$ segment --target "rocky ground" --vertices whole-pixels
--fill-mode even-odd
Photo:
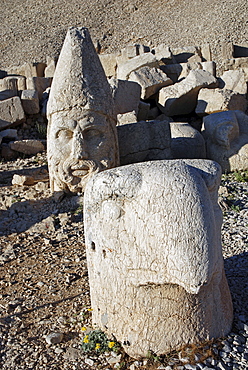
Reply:
[[[115,353],[100,355],[91,355],[83,352],[81,348],[82,339],[85,334],[81,327],[91,328],[89,290],[84,242],[82,201],[82,195],[64,198],[60,203],[51,198],[48,186],[48,176],[46,164],[46,154],[42,153],[28,158],[19,158],[14,161],[2,161],[0,176],[0,200],[1,204],[0,225],[1,234],[0,253],[0,282],[1,286],[0,303],[0,367],[5,370],[28,369],[109,369],[113,368],[132,369],[206,369],[248,369],[248,363],[248,238],[247,234],[248,218],[248,172],[224,175],[220,191],[220,203],[224,212],[224,221],[222,230],[223,250],[226,272],[233,299],[235,318],[232,333],[221,341],[196,348],[188,348],[186,352],[175,352],[158,362],[156,356],[140,361],[132,360],[122,354],[116,357]],[[36,182],[31,186],[14,187],[10,184],[14,174],[32,175]],[[48,344],[50,333],[60,333],[58,344]],[[182,364],[187,361],[192,364]]]

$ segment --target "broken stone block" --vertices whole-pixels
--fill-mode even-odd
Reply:
[[[240,110],[245,111],[247,106],[247,102],[246,98],[242,95],[227,89],[221,89],[201,89],[198,96],[198,100],[197,105],[195,111],[197,115],[202,116],[222,111],[233,110]]]
[[[117,59],[117,78],[121,80],[126,80],[128,79],[131,72],[135,71],[140,68],[146,66],[154,67],[158,67],[159,63],[156,58],[152,53],[146,53],[141,55],[140,55],[133,58],[123,63],[120,63]]]
[[[47,56],[46,59],[46,67],[44,71],[44,77],[49,78],[53,78],[55,72],[56,64],[57,61],[56,58],[53,58],[49,56]]]
[[[91,178],[86,189],[84,199],[84,218],[87,259],[91,297],[92,323],[110,335],[114,335],[130,356],[137,358],[146,356],[149,350],[159,355],[179,348],[185,344],[195,343],[226,335],[232,327],[232,302],[224,270],[221,243],[221,233],[222,215],[218,202],[218,188],[221,177],[221,168],[217,163],[206,160],[170,160],[131,164],[100,173]]]
[[[183,65],[181,64],[167,64],[169,65],[164,65],[159,67],[174,83],[177,82],[179,77],[182,72],[183,68]]]
[[[36,154],[45,150],[44,146],[41,141],[37,140],[18,140],[20,141],[16,141],[9,143],[10,148],[13,150],[29,155]]]
[[[159,159],[171,159],[171,139],[169,122],[165,121],[143,121],[117,127],[120,156],[120,161],[121,165]]]
[[[38,97],[41,101],[43,92],[49,87],[51,86],[52,78],[40,77],[30,77],[26,79],[27,90],[36,90],[38,93]]]
[[[35,114],[39,113],[40,108],[39,105],[39,101],[38,92],[35,90],[23,90],[21,95],[21,99],[23,107],[23,108],[26,114]]]
[[[137,44],[133,45],[128,45],[124,48],[121,51],[121,53],[122,57],[126,60],[133,58],[139,55],[139,51],[138,46]]]
[[[228,59],[234,58],[233,57],[233,44],[230,42],[222,42],[222,58],[223,60]]]
[[[181,71],[179,75],[178,74],[178,79],[179,81],[187,77],[192,70],[198,70],[203,69],[202,67],[202,63],[198,62],[190,62],[185,63],[181,63],[180,65],[181,67]]]
[[[17,130],[15,129],[4,129],[6,130],[0,131],[0,145],[1,143],[3,138],[8,139],[16,139],[17,137]]]
[[[58,60],[47,106],[48,125],[47,144],[48,162],[51,192],[70,192],[75,193],[82,192],[89,178],[97,172],[119,165],[119,155],[116,125],[117,121],[114,106],[111,89],[87,28],[70,27],[68,31]]]
[[[25,117],[24,110],[23,110],[20,98],[16,96],[2,101],[0,101],[0,129],[4,129],[14,125],[22,122],[25,121]]]
[[[11,76],[8,76],[6,77],[2,80],[4,87],[3,91],[4,90],[12,90],[15,96],[17,95],[18,86],[17,85],[17,80],[16,78]]]
[[[117,53],[113,53],[111,54],[103,54],[99,55],[99,57],[105,73],[107,77],[115,77],[116,75],[117,63],[117,59],[116,59],[118,55]]]
[[[201,52],[202,58],[204,62],[208,62],[212,61],[212,55],[211,48],[209,43],[202,45],[201,48]]]
[[[165,114],[169,116],[185,114],[191,113],[196,107],[198,94],[200,89],[206,87],[210,88],[216,86],[217,82],[216,78],[206,71],[200,70],[191,71],[187,77],[183,80],[173,85],[162,88],[159,92],[158,106],[161,111]]]
[[[43,77],[44,75],[44,70],[46,66],[46,64],[44,63],[27,63],[27,62],[20,66],[14,66],[7,68],[7,71],[9,75],[19,75],[27,77]]]
[[[203,118],[203,129],[202,133],[206,142],[207,158],[214,160],[221,165],[223,172],[227,171],[244,170],[248,168],[248,117],[245,113],[235,110],[237,111],[230,111],[214,113]]]
[[[219,80],[219,86],[220,88],[224,88],[240,94],[246,94],[247,92],[247,85],[245,77],[245,73],[241,70],[233,70],[228,71],[225,71],[222,75]]]
[[[15,174],[13,177],[12,181],[12,185],[22,186],[27,185],[33,185],[34,183],[34,178],[32,176],[20,175]]]
[[[173,81],[169,78],[167,76],[162,70],[155,68],[151,68],[147,66],[145,66],[131,73],[128,79],[129,81],[133,81],[138,83],[141,87],[141,98],[145,100],[156,93],[163,87],[173,84]]]
[[[208,72],[214,76],[215,78],[216,76],[216,63],[213,61],[205,61],[207,62],[202,62],[201,65],[202,65],[202,69]]]
[[[131,111],[133,112],[129,112],[122,114],[117,114],[117,126],[133,123],[137,122],[137,116],[135,111]]]
[[[181,159],[185,158],[192,159],[202,159],[206,158],[206,154],[205,141],[201,133],[192,127],[188,123],[178,122],[170,122],[171,138],[171,150],[173,159]]]
[[[148,115],[150,110],[150,104],[148,103],[146,103],[142,101],[140,101],[138,109],[137,121],[144,121],[148,119]]]
[[[171,51],[176,63],[184,63],[189,61],[189,58],[196,56],[201,57],[201,55],[200,49],[198,47],[194,46],[186,46],[188,47],[184,47],[178,48],[179,47],[173,48],[171,48]],[[199,60],[197,57],[197,60],[191,59],[193,63],[195,60],[196,62],[200,62],[203,60],[200,58]]]
[[[128,81],[111,78],[109,81],[112,90],[112,94],[114,102],[115,111],[117,115],[135,111],[137,116],[141,93],[141,86],[137,83],[132,81]]]
[[[153,49],[153,51],[158,61],[159,60],[171,60],[172,58],[172,54],[170,49],[167,45],[163,44],[161,44],[159,45]]]

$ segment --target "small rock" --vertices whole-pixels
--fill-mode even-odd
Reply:
[[[19,175],[15,174],[13,177],[12,181],[12,185],[16,185],[20,186],[27,185],[33,185],[34,183],[34,178],[31,176]]]
[[[56,333],[51,333],[46,336],[45,339],[48,344],[55,344],[60,343],[63,339],[63,333],[55,332]]]
[[[89,358],[85,358],[85,363],[89,365],[89,366],[93,366],[94,365],[94,361],[93,360]]]

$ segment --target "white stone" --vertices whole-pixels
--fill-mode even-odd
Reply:
[[[11,149],[28,155],[35,154],[36,154],[45,150],[44,146],[41,141],[37,140],[20,140],[12,142],[9,144]]]
[[[135,111],[137,116],[141,93],[141,86],[137,82],[122,80],[111,78],[109,81],[110,86],[111,86],[114,103],[114,107],[116,115]]]
[[[113,53],[109,54],[100,54],[99,57],[105,73],[107,77],[115,77],[116,75],[117,63],[117,59],[116,59],[118,55],[117,53]]]
[[[62,342],[63,338],[63,333],[55,332],[57,333],[51,333],[46,336],[45,339],[48,344],[57,344],[61,342]]]
[[[192,113],[191,112],[195,109],[197,101],[197,97],[200,89],[204,87],[210,88],[216,85],[217,81],[215,77],[210,74],[209,72],[201,70],[197,70],[195,71],[190,71],[189,75],[183,80],[173,85],[162,88],[159,92],[158,106],[163,113],[169,116]]]
[[[38,93],[39,100],[41,100],[44,91],[51,86],[52,78],[44,77],[28,77],[26,80],[26,85],[28,90],[36,90]]]
[[[224,88],[240,94],[246,94],[247,92],[247,85],[245,77],[245,73],[241,70],[231,70],[229,71],[225,71],[220,78]]]
[[[131,124],[137,122],[137,115],[135,111],[131,111],[133,112],[129,112],[122,114],[118,114],[117,117],[117,126],[125,125],[127,124]]]
[[[201,53],[202,57],[205,62],[209,62],[212,61],[212,55],[211,48],[209,43],[208,43],[201,46]]]
[[[0,102],[0,129],[3,129],[8,127],[14,124],[23,122],[25,120],[25,116],[24,111],[22,107],[21,101],[19,97],[14,97],[1,101]]]
[[[87,29],[71,27],[68,31],[60,54],[52,84],[47,109],[48,123],[47,150],[51,192],[70,192],[75,193],[82,192],[88,179],[96,172],[119,165],[119,157],[116,124],[117,119],[115,113],[111,89]]]
[[[40,110],[38,92],[35,90],[23,90],[21,96],[22,105],[25,112],[25,113],[30,114],[35,114],[39,113]]]
[[[130,356],[137,358],[147,356],[148,349],[160,355],[180,347],[185,343],[194,343],[227,334],[232,327],[232,303],[224,271],[221,243],[221,232],[222,214],[217,202],[217,194],[221,176],[220,166],[212,161],[202,160],[165,160],[128,165],[102,172],[91,178],[87,185],[84,198],[84,214],[85,236],[91,298],[92,322],[109,334],[113,334]]]
[[[135,71],[143,66],[158,67],[158,62],[155,56],[151,53],[145,53],[140,55],[139,55],[123,63],[118,62],[117,69],[117,78],[123,80],[127,80],[131,72]]]
[[[172,54],[170,49],[167,45],[163,44],[161,44],[159,45],[153,49],[155,55],[158,60],[168,59],[168,60],[172,59]]]
[[[173,84],[173,81],[169,78],[167,76],[163,71],[157,68],[153,68],[146,66],[145,66],[131,73],[128,79],[129,81],[133,81],[138,83],[141,87],[142,88],[141,93],[141,98],[144,99],[148,99],[148,98],[156,93],[163,87]]]
[[[12,181],[12,185],[22,186],[25,185],[33,185],[34,183],[34,178],[31,176],[21,175],[15,174],[13,177]]]
[[[54,76],[54,75],[56,67],[56,59],[49,56],[47,56],[46,59],[46,67],[44,71],[44,77],[49,78],[55,77]]]

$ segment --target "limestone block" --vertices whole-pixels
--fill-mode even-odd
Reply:
[[[211,48],[209,43],[202,45],[201,48],[201,53],[203,61],[208,62],[212,61],[212,55]]]
[[[129,112],[135,111],[136,115],[138,112],[138,108],[140,100],[141,94],[141,86],[137,82],[122,80],[111,78],[109,81],[110,86],[111,86],[114,103],[115,110],[116,114],[123,114]]]
[[[195,108],[197,103],[197,97],[200,89],[204,87],[210,88],[216,85],[217,81],[215,77],[210,74],[209,72],[201,70],[197,70],[195,71],[191,71],[187,77],[183,80],[171,86],[166,87],[162,88],[159,92],[158,106],[161,111],[165,114],[169,116],[191,113]]]
[[[103,54],[99,55],[99,57],[105,73],[107,77],[115,77],[116,75],[117,63],[117,59],[116,59],[118,55],[117,53],[113,53],[111,54]]]
[[[228,111],[211,114],[203,118],[203,129],[202,133],[206,142],[207,158],[214,160],[221,165],[223,172],[227,171],[244,170],[248,168],[248,117],[245,113],[235,110],[237,111]]]
[[[202,116],[222,111],[233,110],[240,110],[245,111],[247,106],[247,102],[246,98],[242,95],[227,89],[221,89],[203,89],[199,92],[197,105],[195,111],[197,115]]]
[[[17,80],[16,78],[11,76],[8,76],[6,77],[2,80],[4,88],[4,90],[12,90],[16,96],[17,94],[18,87],[17,84]]]
[[[190,58],[196,56],[201,56],[201,53],[199,48],[195,46],[187,46],[185,47],[181,47],[171,48],[171,51],[176,61],[176,63],[183,63],[188,61],[189,59]],[[202,61],[201,59],[195,61]],[[191,60],[194,61],[196,60]]]
[[[174,83],[177,82],[177,81],[179,77],[182,72],[183,68],[182,64],[176,63],[178,64],[172,64],[164,65],[160,66],[160,68]]]
[[[90,288],[93,324],[110,334],[114,335],[129,355],[136,358],[146,356],[149,350],[162,355],[187,343],[194,343],[212,338],[226,335],[232,327],[232,307],[231,298],[224,271],[221,247],[221,232],[222,214],[217,202],[221,171],[220,166],[211,160],[170,160],[138,163],[109,170],[92,177],[87,185],[84,200],[84,214],[85,236]]]
[[[205,141],[201,133],[192,127],[188,123],[178,122],[170,122],[171,138],[171,146],[172,158],[177,159],[181,159],[185,158],[192,159],[206,159],[206,154]]]
[[[38,93],[38,97],[40,101],[42,98],[43,93],[47,88],[51,86],[52,80],[52,78],[40,77],[28,77],[26,80],[27,90],[36,90]]]
[[[159,63],[156,58],[152,53],[147,53],[140,55],[133,58],[123,63],[120,63],[117,59],[117,78],[123,80],[127,80],[131,72],[135,71],[143,66],[158,67]]]
[[[25,113],[30,114],[35,114],[39,113],[40,108],[39,105],[39,101],[38,92],[35,90],[23,90],[21,96],[22,105],[25,112]]]
[[[0,102],[0,129],[4,129],[15,124],[21,123],[25,120],[25,116],[24,111],[22,107],[21,101],[19,97],[12,97],[12,98],[1,101]]]
[[[208,72],[214,76],[215,78],[216,76],[216,63],[213,61],[205,61],[207,62],[202,62],[201,65],[202,65],[202,69]]]
[[[222,42],[222,59],[229,59],[233,58],[233,53],[234,49],[233,48],[233,44],[230,42]]]
[[[142,121],[140,122],[119,126],[117,128],[119,144],[120,160],[121,165],[141,162],[158,159],[171,159],[171,139],[169,121]]]
[[[68,31],[58,60],[51,88],[47,106],[48,126],[47,143],[48,163],[51,192],[70,192],[75,193],[82,192],[88,179],[95,173],[119,165],[118,143],[116,125],[117,120],[115,112],[111,89],[96,51],[89,34],[87,28],[70,27]]]
[[[117,117],[117,126],[124,125],[137,122],[137,116],[135,111],[131,111],[133,112],[129,112],[122,114],[118,114]]]
[[[53,58],[49,56],[47,56],[46,59],[46,67],[44,71],[44,77],[49,78],[53,78],[55,72],[56,64],[57,61],[56,58]]]
[[[155,55],[158,61],[159,60],[171,60],[172,58],[172,54],[170,49],[167,45],[163,44],[161,44],[159,45],[153,49]]]
[[[231,70],[229,71],[225,71],[220,78],[221,83],[221,85],[219,81],[219,87],[234,91],[235,92],[241,94],[246,94],[247,92],[247,85],[246,81],[245,74],[242,70]]]
[[[179,75],[178,74],[178,79],[179,81],[187,77],[192,70],[198,70],[203,69],[202,67],[202,63],[198,62],[188,62],[186,63],[180,63],[181,69],[181,71]]]
[[[121,50],[121,54],[124,59],[127,60],[135,57],[139,55],[139,52],[138,45],[134,44],[135,45],[128,45],[124,48]]]
[[[18,140],[20,141],[15,141],[10,143],[9,145],[11,149],[28,155],[36,154],[45,150],[44,146],[41,141],[37,140]]]
[[[137,121],[144,121],[148,119],[148,115],[150,110],[150,104],[148,103],[146,103],[142,101],[140,101],[138,109]]]
[[[163,71],[157,68],[153,68],[146,66],[145,66],[131,73],[128,79],[129,81],[133,81],[138,83],[141,87],[141,98],[144,99],[148,99],[148,98],[156,93],[163,87],[173,84],[173,81],[169,78],[167,76]]]
[[[19,75],[27,77],[42,77],[44,76],[44,72],[46,65],[45,63],[27,63],[27,62],[20,66],[14,66],[7,68],[7,73],[10,75]]]

